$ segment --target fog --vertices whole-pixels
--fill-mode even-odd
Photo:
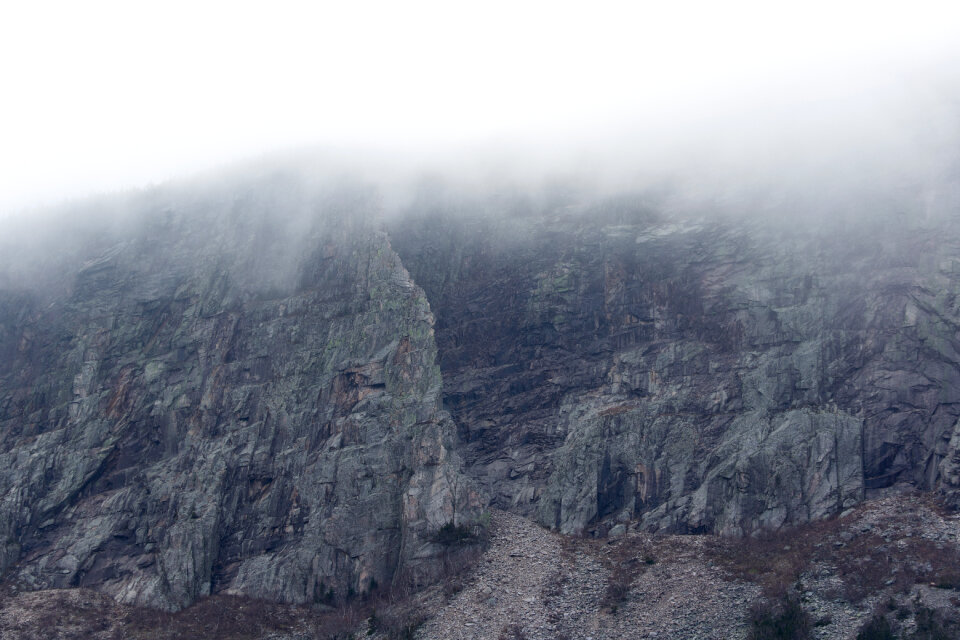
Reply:
[[[571,209],[589,215],[601,203],[655,210],[658,216],[745,216],[798,229],[828,221],[857,225],[882,218],[909,226],[956,218],[960,207],[960,12],[945,3],[922,2],[907,9],[875,3],[807,3],[802,11],[775,9],[763,3],[592,4],[589,10],[559,3],[490,4],[468,10],[437,2],[320,4],[308,9],[292,4],[271,5],[269,12],[248,6],[174,3],[149,11],[104,1],[80,5],[33,3],[3,9],[0,32],[0,287],[29,287],[54,293],[70,288],[65,276],[116,244],[156,232],[197,244],[195,254],[221,252],[250,285],[268,289],[294,277],[296,262],[317,232],[318,218],[332,228],[372,214],[382,220],[434,209],[448,215],[498,215]],[[228,237],[207,237],[212,228],[232,230]],[[270,229],[248,217],[269,215]]]
[[[574,175],[607,188],[688,177],[715,201],[732,188],[770,183],[789,173],[803,188],[822,179],[926,181],[943,168],[943,155],[956,138],[960,11],[946,2],[812,2],[788,9],[761,2],[596,3],[490,2],[470,7],[436,1],[248,4],[168,2],[150,9],[113,1],[7,3],[0,16],[0,218],[100,192],[138,188],[241,161],[309,149],[381,172],[376,181],[397,183],[415,169],[453,172],[462,182],[495,175],[526,183],[548,175]]]

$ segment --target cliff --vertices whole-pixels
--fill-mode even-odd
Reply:
[[[478,501],[460,474],[450,417],[440,409],[440,381],[429,305],[382,234],[370,222],[370,203],[362,191],[311,197],[306,213],[290,209],[292,185],[266,181],[230,194],[215,190],[166,201],[143,216],[142,224],[71,274],[66,294],[51,301],[32,291],[2,292],[0,311],[0,570],[28,589],[93,586],[121,601],[177,609],[215,591],[294,602],[330,602],[389,583],[397,576],[429,579],[432,559],[440,550],[430,538],[445,522],[467,523],[478,514]]]
[[[434,534],[445,524],[472,526],[488,504],[509,510],[566,533],[621,536],[629,526],[660,532],[750,534],[836,515],[893,484],[908,484],[958,500],[960,457],[960,239],[947,219],[911,224],[895,216],[788,223],[753,218],[665,214],[659,203],[638,196],[547,202],[516,197],[455,202],[424,196],[403,212],[385,215],[374,191],[362,185],[322,187],[288,177],[271,175],[221,184],[153,190],[127,204],[137,214],[73,243],[32,270],[8,264],[0,296],[0,575],[25,589],[93,587],[123,602],[177,610],[210,593],[238,594],[297,603],[332,602],[401,580],[423,585],[441,572],[444,549]]]
[[[759,528],[776,528],[842,512],[872,492],[900,482],[953,495],[958,485],[955,430],[960,409],[958,353],[960,246],[947,220],[912,225],[906,217],[888,216],[762,222],[749,216],[669,218],[641,198],[622,198],[588,205],[576,204],[540,212],[521,199],[498,211],[481,202],[454,217],[429,200],[393,230],[394,243],[415,280],[424,287],[435,313],[446,404],[458,425],[468,471],[498,504],[570,534],[587,530],[600,534],[634,519],[654,531],[747,534]]]

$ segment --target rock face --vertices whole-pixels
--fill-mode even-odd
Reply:
[[[479,501],[459,471],[459,459],[452,447],[453,423],[440,406],[440,380],[429,305],[391,248],[387,237],[370,223],[370,203],[364,194],[341,193],[311,202],[314,210],[291,212],[290,186],[265,182],[245,190],[194,194],[194,199],[173,197],[174,207],[147,211],[145,226],[119,239],[109,250],[88,260],[64,288],[67,294],[49,301],[30,291],[3,291],[0,309],[0,569],[30,589],[91,585],[123,601],[177,609],[210,592],[227,591],[292,602],[328,601],[389,583],[396,576],[428,578],[437,550],[429,536],[447,521],[465,522],[477,515]]]
[[[656,531],[746,534],[832,515],[895,483],[909,483],[960,503],[960,240],[949,220],[910,225],[888,216],[866,223],[823,219],[804,227],[739,218],[665,216],[643,199],[624,197],[589,204],[504,198],[457,204],[425,196],[403,214],[380,218],[375,194],[359,186],[325,191],[277,176],[222,185],[151,191],[128,205],[141,213],[46,257],[32,272],[8,257],[0,282],[0,574],[28,588],[94,587],[124,602],[178,609],[209,593],[226,592],[300,603],[343,598],[398,579],[429,580],[439,567],[433,533],[446,523],[470,524],[490,502],[567,533],[624,534],[629,520]]]
[[[947,222],[911,227],[902,220],[881,219],[868,225],[824,220],[809,228],[744,220],[666,220],[639,201],[619,200],[587,208],[557,208],[545,213],[520,201],[511,203],[508,215],[480,213],[450,217],[428,202],[393,231],[394,244],[415,280],[423,286],[436,314],[445,403],[458,425],[470,474],[488,490],[497,505],[529,515],[564,532],[605,531],[619,521],[637,518],[650,530],[741,533],[819,518],[853,506],[870,491],[904,481],[927,489],[956,487],[957,437],[950,441],[960,408],[960,309],[957,305],[960,250]]]

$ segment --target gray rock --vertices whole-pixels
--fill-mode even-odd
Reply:
[[[870,226],[840,218],[800,227],[735,218],[727,221],[666,221],[641,204],[628,211],[609,204],[571,205],[561,210],[538,210],[526,200],[458,203],[457,219],[426,202],[390,228],[393,243],[436,314],[445,403],[459,427],[466,470],[501,505],[568,532],[604,531],[593,524],[628,512],[656,530],[746,532],[844,512],[872,492],[899,483],[951,493],[960,483],[960,436],[953,437],[960,409],[958,240],[952,221],[943,219],[907,227],[899,217],[877,215]]]
[[[371,224],[362,194],[340,194],[351,208],[348,220],[322,213],[288,221],[272,212],[285,205],[285,192],[268,183],[256,185],[253,196],[203,192],[166,217],[150,218],[146,227],[84,263],[65,295],[41,302],[40,294],[0,292],[0,479],[0,571],[33,588],[94,587],[122,601],[177,610],[214,591],[303,603],[346,597],[399,578],[423,582],[440,569],[432,533],[446,522],[468,523],[478,515],[481,502],[459,470],[453,422],[440,407],[440,379],[429,305],[382,234]]]
[[[395,580],[428,581],[440,569],[433,534],[444,523],[471,524],[486,500],[568,533],[617,531],[629,521],[654,531],[748,533],[846,512],[872,492],[899,484],[939,491],[956,505],[960,488],[960,240],[950,219],[906,227],[897,217],[879,217],[869,227],[840,218],[799,228],[737,220],[666,220],[636,201],[536,206],[523,198],[457,203],[418,201],[415,210],[380,221],[373,195],[363,187],[321,192],[289,178],[263,177],[214,187],[156,190],[122,204],[143,214],[99,229],[28,269],[3,252],[0,285],[0,572],[23,588],[94,587],[123,601],[176,609],[218,591],[303,603],[346,597]]]

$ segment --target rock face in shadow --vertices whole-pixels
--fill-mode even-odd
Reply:
[[[94,587],[123,601],[177,610],[214,591],[301,603],[343,598],[397,578],[429,579],[436,567],[432,533],[448,521],[469,522],[481,504],[459,470],[452,421],[440,407],[440,380],[429,305],[382,233],[371,222],[369,196],[358,189],[303,197],[296,184],[265,182],[228,189],[144,196],[142,226],[119,234],[106,252],[88,256],[78,271],[66,274],[65,294],[50,299],[28,288],[0,293],[0,572],[27,588]]]
[[[425,290],[436,315],[445,403],[458,425],[467,469],[501,507],[516,510],[562,531],[603,533],[620,521],[639,518],[645,527],[661,531],[745,533],[824,517],[854,505],[870,492],[900,482],[951,492],[958,486],[955,426],[960,409],[960,310],[956,297],[960,280],[960,246],[947,220],[920,226],[880,216],[868,223],[822,220],[808,226],[741,219],[666,219],[640,199],[540,209],[520,199],[504,203],[481,202],[454,217],[428,199],[392,230],[393,243],[413,277]]]

